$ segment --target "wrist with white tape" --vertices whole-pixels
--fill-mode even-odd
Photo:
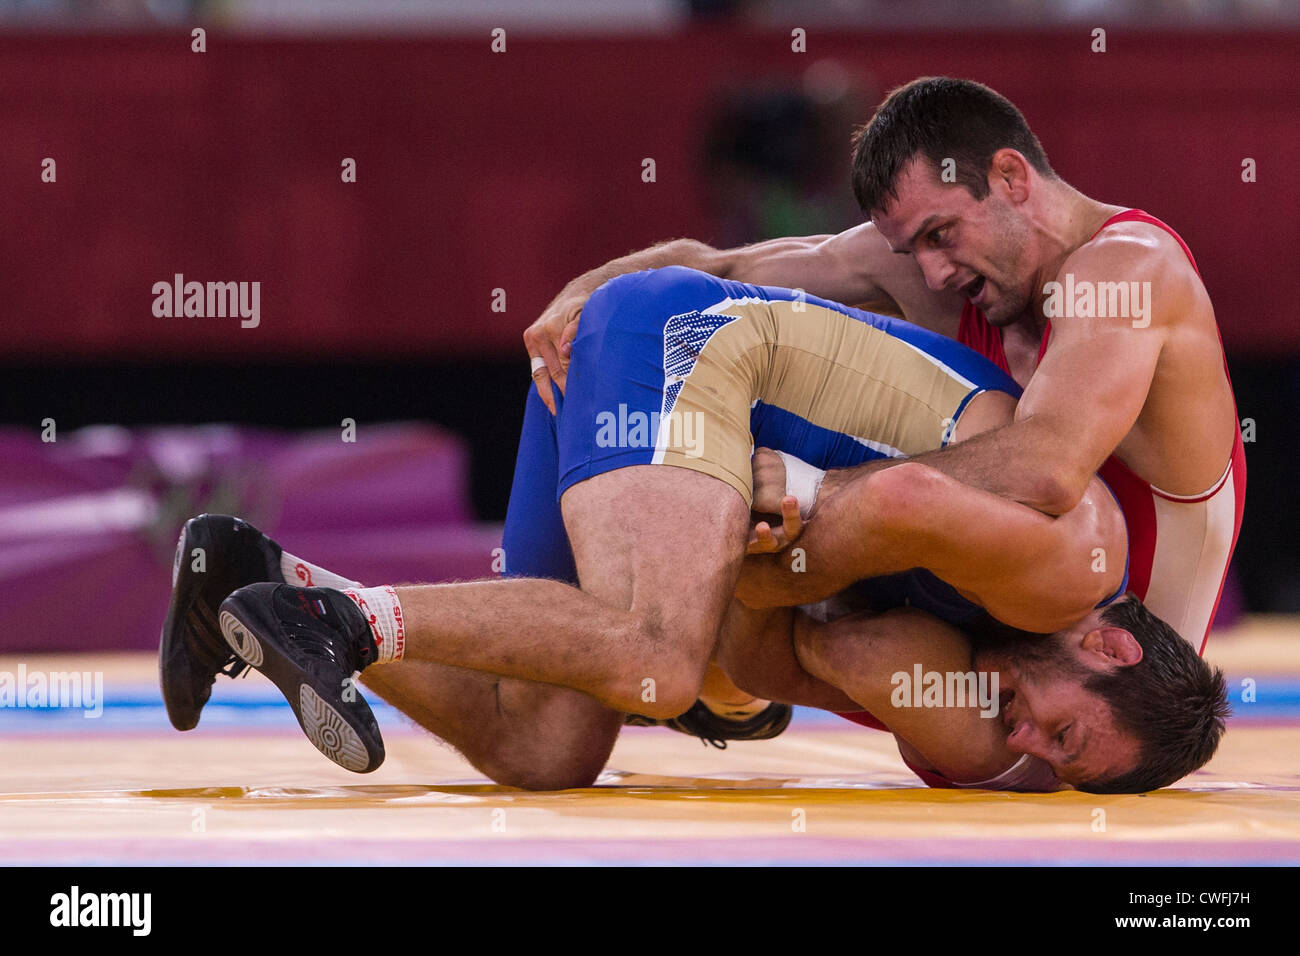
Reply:
[[[780,456],[785,467],[786,476],[785,489],[786,495],[795,497],[798,502],[800,518],[807,519],[814,508],[821,485],[827,472],[794,456],[778,450],[776,453]]]

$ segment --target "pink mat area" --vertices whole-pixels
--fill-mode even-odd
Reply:
[[[361,425],[355,442],[343,442],[341,429],[294,435],[231,427],[128,429],[110,426],[83,429],[46,442],[30,430],[0,429],[0,585],[7,598],[0,606],[0,652],[68,650],[145,649],[155,647],[167,603],[176,537],[184,519],[204,511],[238,514],[278,539],[290,552],[369,584],[448,580],[489,575],[500,538],[500,526],[474,524],[469,501],[467,452],[458,437],[428,425]]]

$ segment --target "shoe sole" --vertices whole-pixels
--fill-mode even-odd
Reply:
[[[197,703],[193,700],[176,700],[178,691],[188,691],[183,678],[168,680],[168,665],[183,645],[182,633],[194,602],[200,598],[201,580],[192,572],[186,559],[194,548],[202,548],[208,553],[206,534],[201,534],[198,519],[190,519],[184,525],[179,536],[173,564],[171,597],[166,617],[160,633],[159,652],[159,677],[166,710],[170,721],[177,730],[188,731],[197,726],[203,703]]]
[[[235,578],[227,583],[232,591],[242,585],[262,581],[284,583],[276,567],[278,544],[262,535],[272,550],[270,558],[260,553],[255,561],[239,550],[245,546],[241,534],[261,534],[251,527],[237,533],[232,541],[226,540],[232,516],[202,515],[185,521],[179,536],[172,569],[172,592],[159,640],[159,680],[169,720],[177,730],[188,731],[196,727],[211,693],[212,681],[203,678],[215,678],[218,671],[202,674],[196,684],[194,662],[187,659],[186,634],[189,628],[211,629],[211,638],[217,639],[217,605],[225,594],[216,598],[209,615],[201,610],[207,606],[203,591],[210,585],[209,576],[219,573],[213,562],[224,560],[235,562]],[[205,572],[192,571],[191,560],[195,548],[203,550],[207,563]],[[229,554],[222,549],[232,545],[236,550]],[[189,667],[178,666],[181,662],[189,663]]]
[[[354,713],[337,709],[327,700],[336,690],[325,686],[310,675],[305,675],[296,663],[284,653],[273,638],[266,636],[274,630],[259,620],[258,608],[229,598],[220,613],[220,629],[233,652],[270,679],[288,701],[305,735],[322,754],[338,765],[357,773],[370,773],[382,764],[385,754],[377,723],[364,699],[357,695]]]

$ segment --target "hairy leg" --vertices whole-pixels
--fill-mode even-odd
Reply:
[[[480,671],[425,661],[408,661],[400,665],[375,665],[363,672],[362,682],[423,727],[455,747],[481,772],[502,784],[537,790],[564,789],[591,785],[604,767],[622,725],[623,715],[581,692],[552,684],[506,678]],[[503,537],[507,575],[557,579],[576,584],[577,576],[556,494],[558,475],[555,420],[530,388]]]
[[[369,688],[427,730],[457,749],[474,767],[500,784],[535,790],[565,789],[590,785],[604,767],[622,724],[623,715],[603,706],[585,694],[559,686],[505,678],[455,666],[413,661],[401,666],[375,665],[365,670],[360,679]],[[362,586],[312,565],[313,575],[326,586]]]
[[[458,667],[415,661],[396,665],[373,665],[362,674],[363,683],[420,725],[460,751],[475,768],[500,784],[534,790],[555,790],[590,786],[605,766],[622,724],[623,715],[603,706],[585,694],[562,687],[510,679]]]
[[[696,698],[738,575],[748,530],[748,508],[738,492],[719,480],[688,469],[659,466],[633,466],[597,475],[568,489],[562,503],[582,590],[555,581],[523,579],[398,588],[406,625],[406,659],[454,665],[516,678],[558,684],[586,692],[612,709],[668,718],[687,710]]]

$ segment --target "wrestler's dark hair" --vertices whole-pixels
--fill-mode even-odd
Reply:
[[[1056,180],[1043,148],[1017,108],[1006,98],[978,82],[944,77],[921,77],[891,91],[867,124],[855,131],[853,138],[852,186],[859,205],[868,216],[884,208],[888,201],[897,199],[897,179],[905,167],[918,154],[928,159],[938,177],[944,159],[953,159],[955,182],[965,187],[976,200],[983,200],[989,193],[988,175],[994,153],[1006,147],[1019,151],[1040,174]]]
[[[1173,628],[1150,612],[1136,596],[1129,594],[1105,609],[1100,617],[1105,624],[1127,630],[1140,644],[1144,655],[1139,663],[1087,678],[1084,688],[1108,701],[1117,727],[1139,739],[1139,757],[1136,768],[1112,777],[1079,783],[1077,788],[1092,793],[1141,793],[1168,786],[1207,763],[1217,750],[1230,711],[1223,671],[1211,667]]]

